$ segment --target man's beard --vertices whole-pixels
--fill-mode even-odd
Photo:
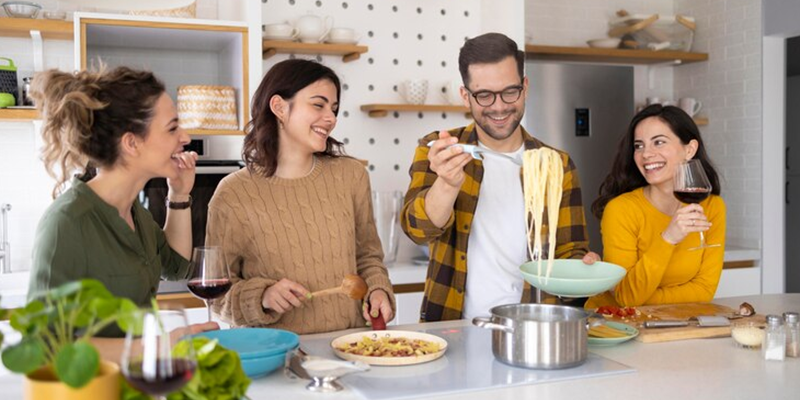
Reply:
[[[509,117],[510,119],[510,123],[507,131],[501,131],[491,125],[491,122],[487,121],[490,118],[485,114],[482,115],[483,118],[475,118],[476,124],[488,135],[493,139],[500,141],[509,138],[520,125],[523,113],[518,111],[520,109],[515,108],[513,112]],[[477,115],[473,111],[473,115]]]

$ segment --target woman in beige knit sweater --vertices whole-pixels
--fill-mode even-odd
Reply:
[[[226,177],[219,185],[209,205],[206,245],[222,246],[230,270],[233,286],[222,301],[214,301],[214,310],[226,321],[235,326],[265,326],[290,330],[301,334],[332,331],[364,326],[369,317],[381,314],[387,322],[394,316],[394,299],[372,213],[369,178],[364,166],[356,160],[342,155],[342,144],[330,136],[337,120],[340,92],[340,81],[331,69],[318,63],[304,60],[287,60],[277,64],[266,74],[253,99],[253,119],[249,124],[242,155],[248,167]],[[364,304],[341,294],[311,297],[311,292],[340,285],[346,274],[358,274],[367,282],[368,290]]]

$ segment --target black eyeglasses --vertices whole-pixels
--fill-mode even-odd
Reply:
[[[485,90],[474,92],[467,88],[466,89],[480,106],[485,107],[492,106],[495,102],[498,94],[505,104],[512,104],[519,99],[524,88],[522,85],[517,85],[509,87],[497,92]]]

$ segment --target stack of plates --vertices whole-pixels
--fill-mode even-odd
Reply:
[[[285,330],[262,328],[238,328],[204,332],[197,335],[219,340],[219,344],[228,349],[235,351],[239,354],[244,372],[251,378],[264,376],[284,365],[286,353],[296,348],[299,343],[299,335]]]
[[[262,38],[267,40],[284,41],[295,41],[295,40],[291,35],[287,36],[283,35],[278,35],[264,34]]]

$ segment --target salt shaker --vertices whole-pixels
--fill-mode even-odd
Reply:
[[[786,333],[781,316],[775,315],[767,315],[766,320],[767,325],[765,334],[764,343],[762,349],[765,360],[771,360],[782,361],[785,359],[786,347]]]
[[[796,312],[785,312],[783,314],[785,326],[786,340],[786,357],[800,357],[800,315]]]

